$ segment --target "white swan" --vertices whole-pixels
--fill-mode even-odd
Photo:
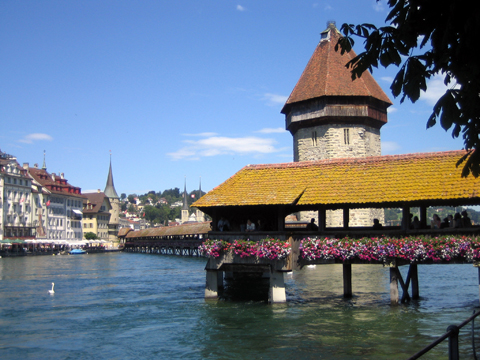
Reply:
[[[52,281],[52,289],[48,291],[50,294],[54,294],[55,293],[54,290],[54,284]]]

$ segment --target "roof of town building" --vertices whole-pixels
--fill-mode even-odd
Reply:
[[[290,106],[295,103],[322,97],[327,96],[357,96],[372,97],[382,101],[390,105],[391,101],[371,75],[367,70],[360,78],[352,81],[351,70],[344,65],[357,56],[353,50],[342,55],[340,49],[335,52],[335,47],[341,35],[334,23],[330,23],[327,29],[322,33],[322,37],[296,85],[286,102],[281,112],[287,114]]]
[[[83,213],[85,214],[108,213],[108,209],[104,209],[104,211],[100,211],[106,197],[106,194],[103,192],[97,191],[99,192],[89,193],[85,193],[84,206]],[[87,205],[92,204],[91,208],[90,209]]]
[[[67,179],[64,178],[63,174],[58,175],[49,173],[44,169],[39,168],[35,167],[29,167],[28,171],[33,178],[42,186],[49,190],[53,194],[76,197],[81,198],[85,198],[85,196],[81,194],[81,187],[76,187],[68,183]]]
[[[457,167],[456,163],[467,152],[461,151],[450,151],[431,153],[418,153],[401,155],[312,161],[259,165],[248,165],[193,204],[197,208],[205,208],[223,206],[272,205],[330,205],[334,207],[348,206],[355,207],[421,202],[438,203],[454,202],[458,205],[475,201],[480,205],[480,179],[470,175],[466,178],[461,178],[462,166]]]

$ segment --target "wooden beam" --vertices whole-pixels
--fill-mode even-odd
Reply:
[[[319,228],[319,232],[324,232],[326,228],[326,211],[324,207],[323,206],[319,208],[318,213]]]
[[[349,208],[344,208],[343,211],[343,227],[345,228],[349,228]]]
[[[390,292],[391,304],[398,304],[399,300],[398,284],[398,280],[397,275],[398,277],[398,272],[396,266],[394,267],[390,267]]]
[[[406,231],[407,230],[410,228],[410,207],[405,205],[402,209],[402,230]]]
[[[343,274],[344,294],[344,298],[351,298],[352,296],[352,269],[351,264],[345,264],[344,262],[343,267]]]
[[[410,268],[409,272],[411,277],[412,285],[412,299],[419,299],[419,291],[418,272],[418,265],[416,264],[410,264]]]

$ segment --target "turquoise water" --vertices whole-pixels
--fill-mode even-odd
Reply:
[[[352,265],[354,299],[343,300],[342,265],[321,265],[305,268],[286,277],[288,303],[268,305],[261,301],[204,301],[204,292],[206,259],[200,258],[124,253],[73,256],[44,256],[0,259],[0,359],[266,359],[406,359],[444,333],[449,324],[458,324],[471,315],[478,303],[478,272],[472,265],[419,265],[420,299],[405,305],[391,306],[389,302],[389,273],[387,268],[375,265]],[[461,331],[461,358],[471,359],[470,333]],[[423,359],[446,359],[446,342]],[[51,282],[55,282],[55,295],[50,295]]]

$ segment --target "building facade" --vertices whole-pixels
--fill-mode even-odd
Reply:
[[[95,234],[100,239],[107,241],[109,240],[109,227],[112,207],[108,197],[103,193],[99,189],[97,193],[88,193],[84,194],[86,198],[83,202],[83,235],[85,238],[85,233],[90,232]]]
[[[27,171],[21,167],[14,156],[4,153],[0,151],[0,222],[1,226],[0,231],[0,240],[6,239],[25,238],[35,238],[35,228],[32,222],[33,217],[32,213],[32,198],[31,179],[28,175]]]
[[[300,78],[286,102],[281,112],[285,115],[286,129],[290,131],[294,139],[294,162],[343,158],[361,158],[381,155],[380,129],[387,121],[387,109],[392,103],[370,74],[366,72],[359,78],[352,81],[350,70],[344,66],[357,55],[352,51],[342,55],[340,51],[335,51],[335,46],[341,36],[334,23],[330,22],[326,30],[321,33],[321,39]],[[326,215],[326,225],[330,227],[342,226],[346,220],[350,226],[372,226],[374,217],[384,222],[383,209],[349,209],[347,216],[341,211],[328,211]],[[301,220],[306,221],[317,217],[314,212],[301,212]]]
[[[23,167],[27,169],[35,189],[35,193],[33,202],[35,219],[34,224],[36,228],[43,228],[44,234],[44,238],[50,240],[60,240],[75,241],[83,239],[82,224],[82,217],[83,201],[85,197],[81,192],[81,188],[69,184],[63,173],[58,174],[46,172],[45,161],[41,169],[36,165],[30,168],[27,162]],[[36,237],[42,237],[40,234]]]

